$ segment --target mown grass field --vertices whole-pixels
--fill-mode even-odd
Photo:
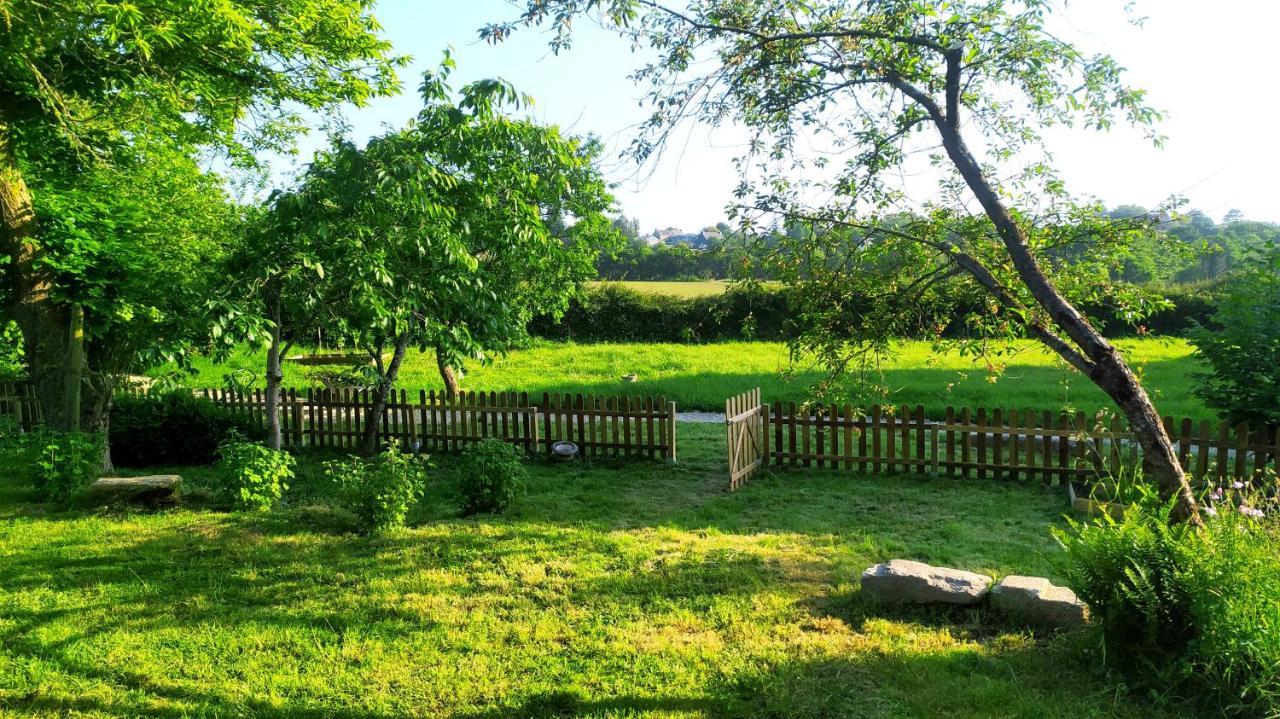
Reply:
[[[1128,695],[1098,675],[1088,633],[1037,637],[980,611],[893,610],[862,601],[856,580],[866,565],[899,556],[992,573],[1057,573],[1050,527],[1060,524],[1065,502],[1058,492],[1004,483],[796,472],[757,479],[735,495],[724,492],[722,429],[716,426],[683,425],[681,463],[534,465],[530,491],[508,515],[458,518],[449,486],[437,483],[408,529],[379,538],[354,534],[345,514],[326,505],[308,459],[284,509],[266,514],[230,513],[196,506],[154,514],[48,510],[0,474],[0,715],[8,717],[319,717],[484,719],[574,717],[758,718],[919,717],[1184,717]],[[208,469],[183,469],[190,485],[198,489],[208,479]]]
[[[542,344],[514,352],[489,364],[469,367],[462,385],[472,390],[664,395],[676,401],[679,409],[721,410],[726,397],[758,386],[766,400],[802,401],[823,373],[807,361],[798,362],[790,380],[783,375],[790,367],[785,347],[779,343],[669,344]],[[1025,342],[1004,373],[992,380],[983,367],[955,353],[936,356],[926,342],[902,342],[884,367],[882,380],[894,403],[922,404],[936,417],[949,405],[992,408],[1110,410],[1114,407],[1100,391],[1038,346]],[[1198,363],[1188,342],[1174,339],[1137,339],[1116,341],[1142,375],[1163,414],[1212,419],[1213,414],[1193,393]],[[241,352],[220,366],[204,359],[195,362],[196,375],[183,380],[195,386],[218,386],[235,370],[260,377],[265,363],[261,353]],[[411,352],[402,368],[400,385],[409,388],[442,388],[433,355]],[[300,388],[313,384],[304,368],[291,364],[285,368],[286,384]],[[850,392],[843,397],[854,404],[879,401],[875,395]],[[623,382],[622,376],[637,373],[638,382]]]
[[[601,280],[589,284],[596,285],[619,285],[642,293],[666,295],[688,299],[722,294],[732,285],[728,282],[723,280],[686,281],[661,281]]]

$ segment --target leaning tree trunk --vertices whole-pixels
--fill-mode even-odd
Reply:
[[[268,349],[266,364],[266,392],[264,409],[267,422],[267,440],[269,448],[280,451],[283,442],[279,412],[280,398],[280,389],[282,381],[281,362],[281,323],[277,321],[272,330],[271,343]]]
[[[362,445],[362,450],[366,453],[374,453],[378,447],[380,421],[386,409],[388,396],[397,379],[400,366],[407,349],[410,335],[406,330],[396,338],[393,356],[375,390],[373,403],[366,411]]]
[[[963,141],[953,113],[948,119],[934,115],[950,158],[996,228],[1020,278],[1053,321],[1086,356],[1089,379],[1109,396],[1127,417],[1132,432],[1143,450],[1143,474],[1157,485],[1162,498],[1175,501],[1172,519],[1198,525],[1201,521],[1194,495],[1171,440],[1151,399],[1122,356],[1057,289],[1043,272],[1031,251],[1025,234],[987,180],[980,166]],[[1063,347],[1057,346],[1054,350],[1063,354]]]
[[[455,398],[460,393],[460,387],[456,372],[453,367],[449,365],[441,348],[437,346],[436,351],[437,365],[445,388],[446,394],[449,399]]]

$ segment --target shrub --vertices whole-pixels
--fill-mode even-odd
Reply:
[[[483,513],[502,513],[523,493],[529,477],[517,449],[508,443],[494,439],[487,439],[477,443],[467,450],[458,469],[459,487],[462,497],[462,511],[464,515]]]
[[[1272,517],[1259,518],[1255,503],[1234,497],[1207,511],[1205,530],[1168,523],[1169,510],[1145,505],[1131,507],[1120,521],[1104,518],[1057,533],[1066,550],[1068,583],[1088,603],[1099,628],[1108,666],[1127,675],[1135,685],[1209,702],[1214,708],[1244,715],[1273,715],[1280,710],[1280,524]]]
[[[265,439],[265,431],[259,424],[211,401],[197,397],[187,390],[175,390],[170,392],[120,396],[114,402],[110,420],[110,443],[114,462],[123,466],[179,465],[211,464],[216,460],[219,447],[235,433],[252,440]]]
[[[401,452],[398,442],[392,439],[378,456],[368,460],[354,457],[326,462],[325,473],[365,528],[374,531],[387,531],[404,526],[408,514],[423,496],[428,466],[425,456],[412,456]]]
[[[257,443],[246,441],[242,437],[233,436],[218,449],[221,458],[217,465],[218,475],[223,490],[237,505],[247,509],[267,510],[280,500],[290,481],[294,478],[295,458],[285,451],[271,449]]]
[[[1257,261],[1228,283],[1212,317],[1217,329],[1202,327],[1192,333],[1192,339],[1209,370],[1198,375],[1197,395],[1231,422],[1249,421],[1255,428],[1280,426],[1280,249]]]
[[[0,461],[18,482],[32,487],[41,500],[67,502],[100,475],[105,451],[102,435],[97,433],[60,432],[41,427],[33,431],[26,431],[10,420],[0,421]]]
[[[69,432],[60,432],[49,430],[40,430],[23,436],[28,447],[29,470],[31,481],[39,496],[45,500],[66,503],[97,478],[103,465],[104,443],[102,435],[97,433]]]
[[[0,382],[13,382],[23,380],[26,375],[24,360],[24,347],[23,338],[16,323],[11,320],[0,325]]]

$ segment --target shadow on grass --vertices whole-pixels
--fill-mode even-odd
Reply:
[[[274,717],[300,719],[341,716],[356,719],[425,716],[458,719],[543,719],[636,716],[677,713],[724,719],[833,719],[843,717],[932,716],[1143,717],[1172,716],[1114,695],[1076,660],[1070,637],[1054,642],[1002,642],[1000,636],[964,637],[966,643],[948,651],[910,650],[834,655],[797,651],[706,673],[695,690],[664,691],[660,688],[618,693],[588,689],[590,681],[570,680],[568,688],[550,689],[544,677],[525,685],[518,681],[484,707],[415,710],[411,704],[392,709],[369,709],[358,695],[337,706],[331,697],[270,697],[240,688],[232,681],[222,690],[177,676],[158,675],[113,664],[106,667],[87,658],[77,645],[119,629],[127,620],[109,621],[89,632],[52,641],[35,639],[42,627],[74,609],[41,612],[20,619],[16,627],[3,633],[6,654],[20,662],[38,662],[53,669],[71,685],[93,690],[67,696],[37,691],[21,694],[0,692],[0,708],[18,716],[42,714],[171,717]]]
[[[867,564],[898,555],[973,569],[1016,568],[1025,574],[1044,570],[1052,544],[1045,530],[1062,513],[1062,498],[1035,489],[992,482],[809,472],[766,473],[735,493],[727,493],[721,460],[722,426],[687,431],[682,462],[533,464],[530,491],[507,516],[458,518],[450,487],[435,485],[409,531],[376,537],[358,535],[342,512],[310,503],[313,491],[302,492],[290,509],[266,514],[183,511],[149,514],[77,512],[33,514],[0,529],[0,656],[24,672],[47,672],[31,689],[9,690],[0,670],[0,708],[16,713],[182,716],[324,717],[456,716],[462,719],[497,717],[621,716],[667,712],[722,717],[822,717],[941,714],[952,698],[991,709],[991,693],[1010,706],[1007,716],[1030,716],[1036,706],[1065,707],[1087,717],[1104,699],[1042,678],[1059,676],[1059,654],[1037,645],[1008,645],[985,616],[881,609],[860,603],[855,581]],[[341,693],[324,684],[275,693],[270,672],[251,683],[241,662],[295,664],[324,677],[372,646],[389,653],[410,645],[434,653],[430,662],[409,655],[415,672],[444,664],[452,671],[526,652],[524,674],[500,675],[507,688],[460,706],[448,705],[450,694],[475,690],[473,686],[419,687],[377,703],[358,692],[380,680],[372,666],[352,668]],[[630,624],[653,633],[684,620],[733,637],[723,657],[695,663],[694,680],[674,689],[654,679],[631,682],[631,662],[656,661],[663,649],[582,649]],[[548,614],[567,626],[552,651],[505,632],[509,621],[535,627]],[[890,650],[858,643],[892,622],[906,635]],[[912,632],[942,632],[952,640],[943,651],[913,644]],[[784,648],[756,653],[752,638],[786,636]],[[469,623],[501,629],[465,643]],[[574,659],[558,670],[540,668],[562,653]],[[417,707],[414,691],[430,695],[437,704]],[[208,663],[205,675],[183,667]]]
[[[532,693],[517,701],[497,707],[451,714],[452,719],[554,719],[643,716],[649,713],[683,713],[715,719],[826,719],[916,716],[991,717],[1068,717],[1091,716],[1132,717],[1174,716],[1107,694],[1105,688],[1081,691],[1080,683],[1090,683],[1085,668],[1064,660],[1069,647],[1022,643],[1005,647],[971,647],[953,653],[868,655],[855,657],[795,656],[753,664],[733,673],[709,677],[704,693],[693,695],[642,695],[591,696],[576,690],[552,690]],[[1050,670],[1044,680],[1029,676],[1029,670],[1044,672],[1047,664],[1078,671],[1082,682],[1063,681]]]
[[[8,557],[0,572],[4,596],[46,597],[6,606],[0,626],[0,649],[14,665],[44,668],[66,692],[0,690],[0,708],[21,715],[86,713],[111,716],[204,717],[242,716],[305,719],[334,716],[368,719],[412,715],[470,719],[631,716],[677,712],[719,718],[931,716],[1139,716],[1139,711],[1112,711],[1104,684],[1059,681],[1077,665],[1057,639],[1013,642],[981,612],[889,609],[863,603],[851,583],[865,556],[895,545],[922,548],[952,542],[936,518],[964,488],[932,482],[913,501],[929,510],[927,522],[904,523],[892,496],[863,504],[851,501],[851,478],[816,477],[811,481],[767,480],[734,495],[708,494],[703,507],[685,507],[686,496],[672,495],[645,534],[689,526],[695,538],[773,526],[773,532],[820,537],[830,547],[819,557],[780,563],[742,549],[666,554],[662,542],[636,549],[630,533],[614,531],[617,516],[598,522],[547,522],[550,504],[533,503],[516,517],[437,521],[403,533],[380,537],[300,530],[298,516],[180,513],[145,518],[160,524],[136,539],[129,532],[139,517],[125,517],[121,526],[86,517],[94,534],[79,529]],[[431,591],[448,607],[483,599],[512,605],[517,617],[553,610],[623,618],[662,617],[671,608],[710,618],[728,601],[741,608],[774,594],[797,595],[811,622],[745,631],[800,631],[828,642],[834,621],[862,636],[893,622],[905,634],[898,644],[872,651],[858,644],[813,645],[797,639],[782,653],[752,654],[746,637],[741,659],[701,666],[698,681],[677,690],[638,682],[633,689],[595,687],[590,676],[548,674],[509,679],[507,688],[475,706],[417,708],[394,698],[389,709],[355,695],[268,691],[239,677],[240,650],[267,641],[281,663],[312,662],[307,671],[326,672],[345,646],[426,642],[451,647],[451,628],[403,597]],[[143,663],[128,659],[136,652],[164,652],[165,643],[220,631],[218,642],[184,647],[217,667],[213,676],[165,672],[153,654]],[[574,562],[543,582],[495,585],[506,566],[555,566],[558,560]],[[1020,562],[997,547],[1016,539],[981,537],[993,562]],[[859,478],[864,487],[888,496],[901,479]],[[914,632],[947,634],[952,640],[939,648],[910,639]],[[474,659],[456,646],[440,655],[460,668]],[[600,657],[612,673],[636,658],[623,654]],[[741,527],[705,521],[748,514]],[[526,651],[519,643],[491,651]],[[744,541],[775,541],[747,534]],[[441,575],[461,580],[440,585]]]

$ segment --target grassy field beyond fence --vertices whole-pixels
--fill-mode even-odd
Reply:
[[[540,344],[496,360],[490,365],[470,366],[462,382],[466,390],[648,395],[663,395],[676,402],[679,410],[722,410],[726,397],[760,386],[764,401],[800,401],[823,374],[809,363],[800,363],[792,380],[783,377],[790,364],[783,344],[745,342],[701,345],[671,344]],[[901,342],[884,368],[883,381],[892,393],[886,398],[848,394],[841,402],[921,404],[936,415],[948,405],[974,407],[1093,411],[1113,408],[1104,395],[1079,374],[1071,372],[1046,351],[1027,342],[1002,375],[994,378],[971,360],[954,353],[934,357],[927,342]],[[1200,367],[1188,342],[1174,339],[1117,340],[1117,344],[1137,367],[1163,414],[1211,420],[1213,414],[1193,393],[1195,383],[1192,374]],[[196,374],[183,380],[193,386],[221,386],[225,376],[237,370],[260,378],[264,367],[263,352],[243,351],[220,366],[203,359],[195,361]],[[400,386],[415,389],[441,389],[433,355],[411,352],[402,368]],[[303,367],[287,363],[285,385],[302,388],[314,383]],[[635,373],[636,382],[625,382],[622,377]]]
[[[667,295],[685,299],[722,294],[732,286],[729,282],[722,280],[682,281],[661,281],[601,280],[590,283],[595,286],[618,285],[639,292],[648,294]]]

